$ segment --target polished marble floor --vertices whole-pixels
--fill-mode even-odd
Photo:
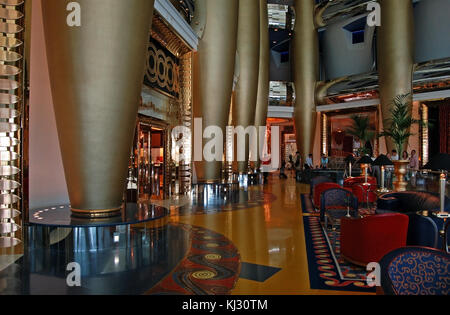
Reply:
[[[136,226],[131,232],[136,240],[129,246],[124,246],[98,253],[82,254],[61,254],[64,250],[64,232],[53,242],[53,251],[37,250],[14,256],[0,255],[0,294],[45,294],[49,293],[64,294],[170,294],[207,294],[216,293],[240,295],[313,294],[361,294],[356,292],[349,292],[311,289],[309,276],[307,250],[304,229],[304,214],[301,209],[300,194],[309,192],[309,186],[296,183],[294,179],[281,180],[276,176],[272,176],[267,185],[250,187],[248,191],[256,196],[269,196],[243,207],[229,208],[225,211],[202,212],[178,211],[180,205],[186,205],[187,200],[181,198],[157,202],[171,210],[170,224],[154,233]],[[85,263],[82,274],[84,280],[82,288],[69,289],[65,286],[66,264],[73,260]],[[207,279],[218,280],[205,285]]]

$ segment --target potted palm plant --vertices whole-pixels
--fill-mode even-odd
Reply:
[[[366,144],[372,141],[376,136],[376,131],[371,127],[370,120],[368,116],[358,115],[352,115],[351,118],[353,120],[352,125],[349,129],[346,130],[346,133],[359,139],[360,143],[360,148],[358,154],[362,156],[370,153],[366,146]]]
[[[379,137],[387,137],[391,138],[395,145],[398,153],[401,156],[408,142],[410,137],[415,135],[411,131],[411,127],[415,124],[420,124],[421,122],[412,117],[411,112],[412,104],[410,98],[410,94],[404,94],[396,97],[393,101],[392,107],[390,111],[391,115],[391,118],[385,121],[385,127],[382,133],[379,134]],[[401,161],[393,161],[395,169],[396,180],[394,184],[396,191],[406,191],[407,184],[404,179],[407,171],[408,161],[399,160]]]

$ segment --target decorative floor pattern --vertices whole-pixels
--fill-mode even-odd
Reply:
[[[239,277],[240,271],[240,255],[236,247],[226,238],[222,235],[200,227],[193,227],[188,225],[180,224],[184,229],[189,230],[192,238],[191,247],[187,255],[175,269],[165,278],[148,292],[149,295],[228,295],[234,287]]]
[[[363,268],[349,264],[340,257],[339,231],[325,233],[319,218],[311,217],[304,217],[305,235],[307,247],[308,263],[311,288],[315,289],[339,291],[350,291],[371,293],[375,293],[375,289],[368,287],[365,281],[366,272]],[[330,249],[334,247],[334,253]]]

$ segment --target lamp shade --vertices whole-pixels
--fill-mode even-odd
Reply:
[[[392,161],[385,155],[380,155],[372,164],[372,165],[377,166],[383,166],[394,165]]]
[[[373,164],[373,160],[368,156],[367,155],[363,157],[356,163],[359,164]]]
[[[423,169],[433,170],[434,171],[450,171],[450,155],[441,153],[432,158],[429,163],[424,166]]]

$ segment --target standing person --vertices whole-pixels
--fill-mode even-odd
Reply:
[[[295,167],[297,171],[300,171],[301,169],[301,157],[300,152],[297,151],[295,157]]]
[[[392,150],[391,157],[390,156],[391,161],[397,161],[399,160],[399,156],[397,150]]]
[[[377,165],[372,165],[372,171],[373,177],[377,178],[377,182],[379,187],[381,187],[381,167]]]
[[[286,161],[283,160],[282,163],[280,170],[280,176],[279,174],[280,179],[286,179],[288,178],[286,174],[285,173],[286,165]]]
[[[295,157],[295,177],[297,181],[300,181],[302,168],[301,159],[301,157],[300,152],[297,151]]]
[[[402,156],[402,160],[407,161],[409,161],[409,155],[407,151],[404,151]]]
[[[314,169],[313,154],[309,154],[309,155],[306,161],[306,167],[309,169]]]
[[[413,150],[411,153],[410,163],[409,166],[411,170],[415,171],[419,170],[419,161],[416,150]]]

